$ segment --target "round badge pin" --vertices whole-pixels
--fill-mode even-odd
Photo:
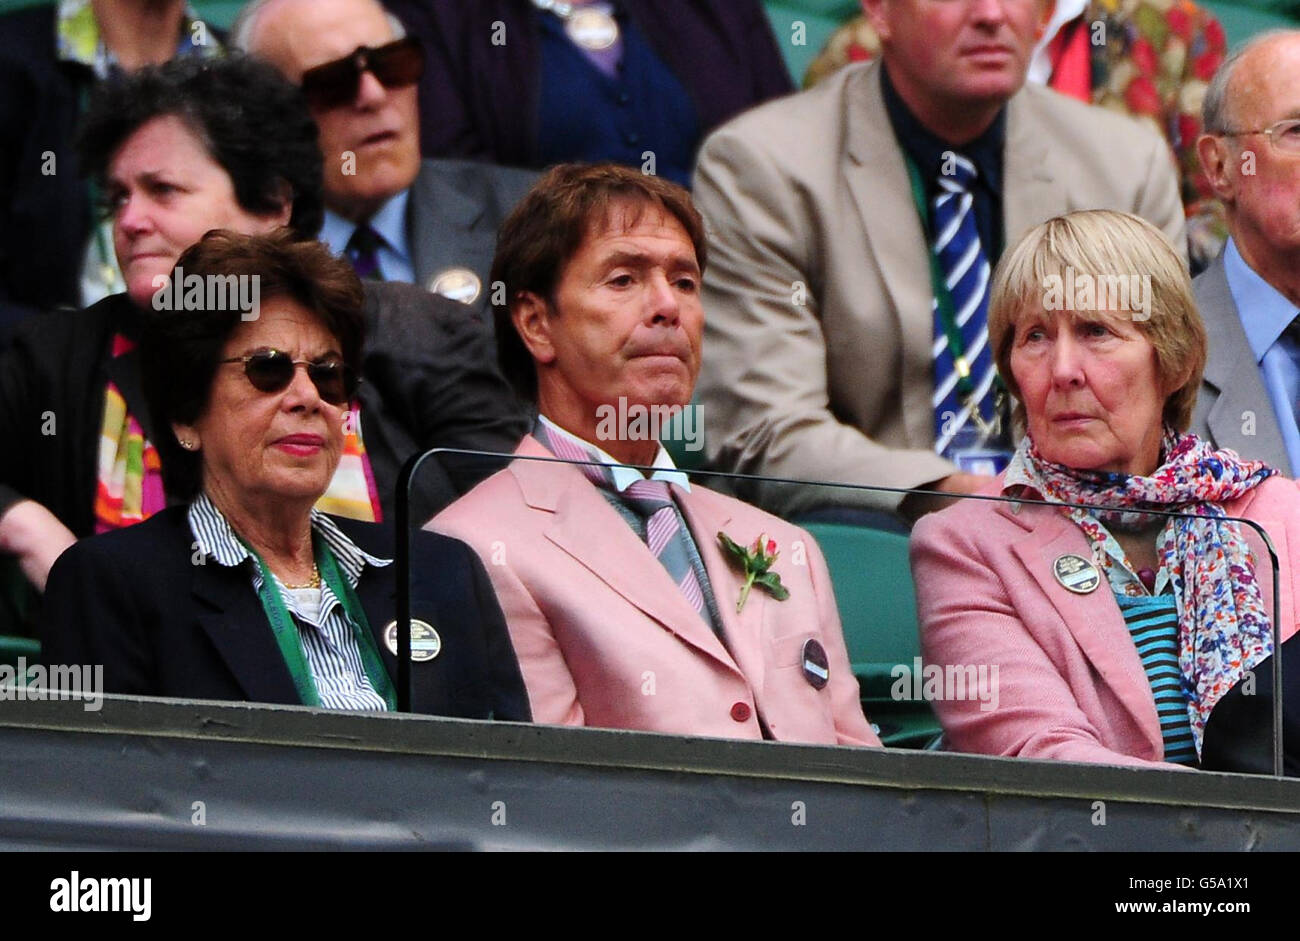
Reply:
[[[827,685],[829,678],[829,663],[827,655],[821,644],[816,639],[809,639],[804,643],[802,651],[802,667],[805,678],[814,688],[820,690]]]
[[[600,51],[610,48],[618,41],[620,32],[617,20],[611,15],[601,10],[588,8],[574,11],[566,18],[565,28],[568,35],[575,44],[591,51]]]
[[[1058,583],[1071,592],[1085,594],[1092,592],[1100,585],[1101,575],[1097,567],[1091,560],[1075,554],[1066,554],[1057,558],[1053,564],[1053,573]]]
[[[426,662],[435,658],[441,651],[441,638],[433,626],[422,620],[411,619],[411,662]],[[387,625],[384,631],[385,645],[394,656],[398,655],[397,632],[397,623],[395,619]]]
[[[482,287],[482,282],[475,272],[467,268],[458,267],[445,270],[433,276],[428,283],[428,291],[465,304],[472,304],[479,297]]]

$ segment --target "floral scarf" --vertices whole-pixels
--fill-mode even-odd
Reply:
[[[1097,504],[1099,510],[1068,509],[1068,514],[1088,538],[1097,557],[1108,536],[1105,526],[1122,531],[1143,528],[1151,519],[1142,510],[1176,511],[1197,517],[1172,517],[1159,536],[1158,553],[1173,586],[1179,624],[1179,663],[1198,755],[1206,722],[1214,705],[1249,669],[1273,653],[1270,618],[1255,573],[1254,561],[1239,524],[1219,519],[1227,515],[1222,504],[1240,498],[1277,471],[1258,461],[1244,461],[1232,450],[1215,451],[1199,437],[1166,427],[1162,447],[1163,463],[1148,477],[1115,472],[1076,470],[1044,460],[1026,435],[1004,476],[1004,490],[1023,488],[1038,492],[1046,501]]]

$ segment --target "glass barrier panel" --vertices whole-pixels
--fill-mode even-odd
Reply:
[[[653,516],[664,508],[619,491],[653,469],[558,458],[540,449],[512,455],[436,450],[412,467],[411,493],[432,492],[446,480],[477,488],[432,519],[413,513],[408,524],[451,534],[473,547],[494,585],[512,631],[525,638],[523,675],[540,683],[532,656],[584,658],[583,670],[603,656],[590,619],[618,620],[618,606],[630,603],[672,632],[683,607],[662,602],[677,580],[755,691],[766,685],[752,673],[788,668],[815,686],[846,668],[856,681],[860,707],[885,746],[1117,764],[1165,762],[1271,774],[1282,755],[1273,735],[1290,666],[1300,653],[1271,657],[1279,631],[1289,638],[1296,617],[1278,618],[1280,521],[1155,511],[1121,516],[1122,508],[1049,505],[1031,497],[927,495],[947,505],[912,524],[899,508],[924,503],[924,492],[710,472],[678,459],[670,523]],[[782,729],[767,729],[761,691],[753,704],[765,736],[781,740]],[[1287,773],[1300,773],[1299,737],[1286,757]],[[733,617],[761,596],[762,619]],[[781,596],[785,591],[815,594],[822,608]],[[685,549],[666,548],[660,530],[667,524]],[[441,574],[411,570],[409,587]],[[618,713],[606,703],[580,713],[606,716]],[[815,648],[795,650],[787,640],[817,639]],[[575,713],[538,716],[542,721],[575,721]],[[416,654],[431,628],[417,623]],[[552,589],[551,580],[572,580],[573,592]],[[663,677],[642,678],[663,697]]]

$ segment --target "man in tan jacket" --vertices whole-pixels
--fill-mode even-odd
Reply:
[[[1169,149],[1158,136],[1126,118],[1024,83],[1027,60],[1051,8],[1044,0],[979,1],[936,4],[918,0],[863,0],[883,46],[880,61],[843,70],[813,89],[754,109],[717,130],[704,144],[696,171],[695,197],[709,229],[711,265],[705,279],[706,338],[700,389],[709,459],[726,470],[897,488],[926,488],[958,494],[972,492],[999,470],[1012,438],[984,327],[989,273],[1003,247],[1046,218],[1084,207],[1135,212],[1157,225],[1185,252],[1184,219]],[[820,503],[896,511],[912,518],[944,501],[896,494],[759,485],[743,494],[777,513],[805,512]],[[947,322],[937,295],[948,293]]]

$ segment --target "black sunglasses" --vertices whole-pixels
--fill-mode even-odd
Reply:
[[[422,48],[414,37],[406,37],[376,48],[360,46],[351,54],[315,67],[302,73],[301,87],[310,105],[320,111],[352,103],[358,92],[361,74],[369,70],[383,86],[390,89],[411,85],[422,77],[425,64]]]
[[[340,361],[334,359],[317,362],[292,360],[291,355],[277,350],[260,350],[249,355],[222,360],[220,364],[243,363],[246,377],[257,390],[266,393],[275,393],[285,390],[292,382],[295,366],[304,365],[322,400],[332,405],[339,406],[350,403],[361,380],[353,370]]]

